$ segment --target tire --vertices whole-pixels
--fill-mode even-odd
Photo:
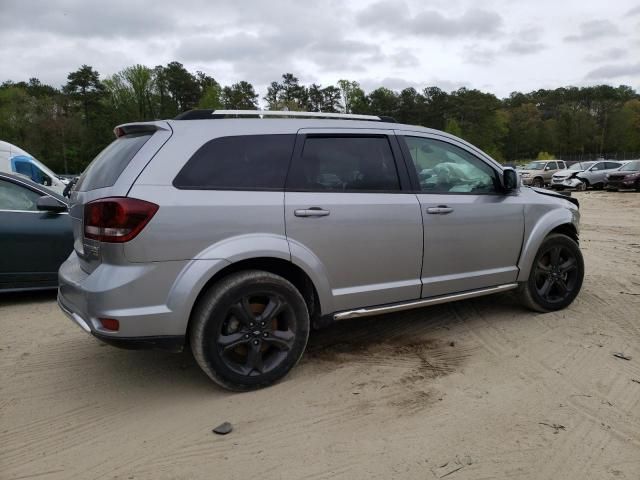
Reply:
[[[580,291],[584,275],[584,262],[578,244],[568,236],[560,234],[551,234],[543,242],[535,256],[528,281],[521,285],[520,292],[521,300],[525,306],[535,311],[544,313],[563,309],[572,303]]]
[[[307,306],[300,292],[286,279],[268,272],[256,270],[249,270],[231,274],[210,287],[202,296],[192,314],[190,333],[190,344],[197,363],[212,380],[224,388],[233,391],[249,391],[269,386],[284,377],[298,362],[302,356],[308,340],[310,322]]]
[[[539,177],[536,177],[532,182],[532,186],[535,187],[540,188],[544,188],[545,184],[543,179]]]
[[[587,184],[585,181],[581,181],[581,182],[576,188],[577,191],[583,191],[587,190]]]

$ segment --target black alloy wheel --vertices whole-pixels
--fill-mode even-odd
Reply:
[[[195,359],[204,372],[214,381],[225,388],[236,391],[252,390],[271,385],[286,375],[302,357],[308,339],[310,324],[307,304],[299,291],[285,278],[266,271],[247,270],[230,274],[215,283],[203,293],[192,315],[190,329],[190,342]]]
[[[295,316],[292,308],[284,299],[273,293],[257,291],[240,298],[228,308],[225,319],[221,324],[215,341],[220,357],[228,368],[241,375],[250,376],[271,372],[285,360],[295,341],[297,329]]]
[[[561,302],[570,296],[576,286],[578,277],[578,262],[575,255],[567,248],[557,244],[549,247],[540,255],[534,267],[535,284],[538,295],[551,304]]]
[[[540,312],[548,312],[563,309],[572,303],[580,291],[584,276],[584,261],[577,242],[573,239],[563,234],[554,233],[546,237],[539,248],[532,265],[528,280],[520,285],[520,293],[522,301],[528,308]]]

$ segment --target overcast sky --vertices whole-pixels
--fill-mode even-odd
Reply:
[[[92,65],[104,77],[137,62],[151,67],[177,60],[191,71],[202,70],[225,85],[244,79],[254,84],[262,97],[268,84],[285,72],[295,73],[303,83],[333,84],[342,78],[359,81],[366,91],[381,85],[391,88],[438,86],[448,91],[462,86],[477,88],[504,96],[515,90],[524,91],[568,85],[627,84],[640,91],[640,0],[482,0],[390,0],[374,1],[272,0],[268,1],[158,0],[147,2],[132,0],[0,0],[0,80],[24,80],[34,77],[58,87],[66,82],[67,73],[84,64]]]

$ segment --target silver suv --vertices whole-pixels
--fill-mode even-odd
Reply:
[[[75,236],[74,251],[59,270],[59,305],[81,328],[108,343],[128,348],[155,347],[180,350],[188,343],[200,367],[217,383],[232,390],[248,390],[266,386],[283,377],[301,359],[310,330],[337,320],[381,314],[517,289],[526,306],[544,313],[569,306],[581,289],[584,267],[578,244],[578,201],[553,192],[520,186],[515,170],[505,168],[477,148],[450,134],[370,116],[281,112],[192,111],[174,120],[125,124],[115,128],[117,139],[94,159],[72,192],[70,210]]]

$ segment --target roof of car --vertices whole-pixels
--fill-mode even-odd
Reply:
[[[36,190],[44,195],[49,195],[66,204],[68,204],[68,199],[54,191],[49,189],[45,186],[34,182],[29,178],[23,175],[19,174],[13,174],[4,172],[0,172],[0,179],[6,179],[14,181],[16,183],[20,183],[31,188]]]

